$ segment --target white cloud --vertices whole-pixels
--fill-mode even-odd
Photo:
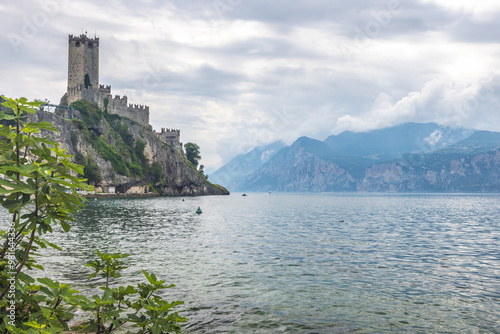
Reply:
[[[420,91],[412,92],[406,96],[394,102],[392,97],[385,93],[381,93],[375,102],[371,110],[356,116],[344,115],[337,120],[337,131],[347,130],[358,131],[364,131],[391,126],[407,122],[434,122],[445,125],[477,128],[482,129],[498,130],[498,122],[499,116],[497,111],[500,94],[500,74],[492,74],[472,82],[456,81],[449,78],[441,79],[434,79],[426,83]]]
[[[430,146],[428,147],[434,147],[440,142],[443,137],[443,133],[439,130],[436,130],[427,137],[422,140]]]

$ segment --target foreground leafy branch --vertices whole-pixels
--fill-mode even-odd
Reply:
[[[89,278],[100,275],[106,280],[102,295],[94,295],[90,299],[80,294],[69,285],[46,278],[35,279],[27,273],[34,269],[44,269],[36,261],[34,256],[39,249],[50,247],[60,250],[58,246],[41,237],[53,231],[53,225],[60,224],[65,233],[69,231],[73,215],[84,206],[84,199],[78,194],[78,190],[92,190],[81,177],[84,168],[70,161],[71,157],[55,142],[41,136],[42,131],[57,131],[52,124],[45,122],[27,122],[27,115],[35,113],[40,102],[29,102],[26,98],[13,99],[2,97],[5,101],[2,105],[10,109],[0,114],[0,204],[13,216],[6,230],[0,232],[0,236],[3,240],[0,254],[0,333],[58,333],[69,330],[68,324],[77,309],[86,311],[90,317],[76,329],[85,332],[110,333],[127,323],[137,329],[136,333],[157,333],[180,332],[180,323],[186,320],[170,310],[183,302],[168,303],[155,293],[174,285],[166,286],[153,275],[143,271],[148,283],[140,284],[136,287],[112,287],[112,280],[120,277],[120,271],[126,267],[122,260],[127,254],[108,254],[97,251],[98,258],[88,263],[95,271]]]

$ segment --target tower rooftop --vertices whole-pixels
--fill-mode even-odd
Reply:
[[[82,34],[78,36],[75,36],[71,34],[69,36],[69,42],[75,41],[77,42],[84,43],[88,42],[97,43],[97,47],[99,42],[99,37],[89,38],[86,34]]]

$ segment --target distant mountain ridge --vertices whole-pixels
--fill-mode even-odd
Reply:
[[[380,129],[367,132],[360,132],[356,133],[349,131],[345,131],[335,136],[328,137],[324,142],[332,147],[336,155],[341,156],[361,156],[368,157],[370,156],[385,160],[397,158],[405,153],[414,152],[429,152],[449,146],[466,138],[476,131],[469,129],[445,127],[439,125],[435,123],[405,123],[400,125],[384,129]]]
[[[475,131],[472,135],[465,139],[457,143],[446,148],[446,150],[456,150],[464,152],[466,151],[471,152],[483,150],[490,150],[494,149],[498,147],[500,142],[500,132],[482,131]]]
[[[268,145],[257,147],[245,154],[239,155],[210,175],[210,181],[219,184],[226,184],[228,189],[235,189],[247,176],[251,174],[269,160],[277,153],[286,146],[281,140]]]
[[[366,132],[357,133],[346,131],[321,141],[306,137],[300,137],[290,146],[284,147],[266,162],[252,172],[232,184],[231,190],[242,191],[324,192],[333,191],[381,191],[385,192],[432,191],[500,191],[500,153],[500,133],[442,126],[434,123],[406,123],[394,127]],[[234,160],[230,163],[238,163]]]

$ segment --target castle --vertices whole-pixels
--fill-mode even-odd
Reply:
[[[175,148],[175,147],[179,145],[180,141],[180,130],[176,129],[171,129],[161,128],[161,132],[157,133],[157,134],[161,141],[162,141]]]
[[[78,36],[69,35],[68,62],[68,80],[67,91],[61,99],[60,105],[64,106],[68,106],[73,102],[79,100],[84,100],[97,103],[99,107],[109,113],[128,118],[144,126],[149,127],[149,106],[133,104],[129,104],[126,96],[121,97],[118,95],[112,96],[111,91],[111,86],[99,84],[99,37],[89,38],[85,33]],[[180,147],[180,130],[162,129],[161,133],[157,133],[159,139],[173,147]]]

